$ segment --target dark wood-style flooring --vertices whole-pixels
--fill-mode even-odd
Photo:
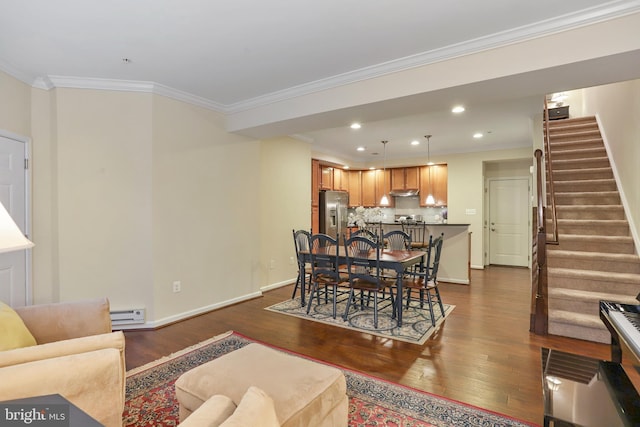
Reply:
[[[220,309],[152,331],[126,331],[126,352],[127,370],[139,366],[226,331],[233,330],[254,339],[378,377],[542,425],[543,413],[540,347],[546,347],[603,359],[610,359],[609,346],[554,336],[542,337],[529,333],[530,269],[491,266],[484,270],[472,270],[471,285],[440,283],[443,301],[456,307],[432,338],[422,346],[390,340],[271,312],[263,308],[291,297],[292,285],[266,292],[262,297]]]

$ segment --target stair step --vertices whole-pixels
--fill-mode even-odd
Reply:
[[[583,219],[590,220],[594,219],[611,220],[625,220],[625,215],[623,205],[561,205],[556,207],[556,212],[559,219]]]
[[[552,157],[552,167],[554,171],[558,170],[575,169],[580,169],[603,168],[610,167],[610,165],[608,157],[595,157],[597,158],[579,159],[560,159],[554,160]]]
[[[548,267],[571,269],[586,270],[608,272],[632,274],[640,274],[640,258],[634,254],[623,254],[559,250],[549,248],[547,251],[547,263]]]
[[[606,151],[601,143],[599,147],[588,147],[582,148],[574,147],[570,149],[566,149],[558,150],[552,146],[552,156],[551,154],[552,163],[557,160],[563,160],[574,159],[579,160],[595,158],[599,158],[606,157]]]
[[[562,141],[569,139],[593,139],[601,137],[601,133],[597,126],[586,126],[580,127],[572,127],[554,128],[550,129],[550,144],[552,139],[553,142]]]
[[[554,182],[566,181],[600,179],[610,179],[614,178],[611,167],[603,167],[601,168],[570,169],[560,170],[553,170],[553,176]]]
[[[640,291],[640,276],[636,274],[611,272],[588,270],[580,270],[565,268],[548,267],[547,271],[548,275],[549,290],[556,287],[620,295],[627,295],[633,299]]]
[[[599,303],[601,300],[614,301],[622,303],[629,303],[630,300],[628,296],[611,293],[594,292],[577,289],[563,288],[555,288],[549,289],[548,300],[548,307],[549,311],[558,311],[573,312],[582,314],[599,316]],[[630,303],[637,303],[634,297]]]
[[[590,192],[613,191],[617,191],[617,186],[614,179],[608,179],[575,180],[559,181],[554,181],[554,188],[556,192]]]
[[[554,157],[556,152],[568,150],[581,149],[596,148],[604,150],[603,140],[600,136],[592,138],[582,138],[574,140],[567,139],[558,141],[554,139],[552,142],[550,139],[550,145],[552,153],[552,158]]]
[[[607,191],[605,192],[556,192],[556,205],[616,205],[621,204],[620,196],[618,191]]]
[[[561,310],[549,311],[549,325],[548,330],[549,334],[563,336],[601,343],[610,344],[610,334],[598,316],[588,315],[579,313],[565,312]]]
[[[559,250],[577,250],[582,251],[605,252],[627,254],[635,254],[635,245],[631,236],[590,236],[566,234],[560,234],[558,238],[559,244],[555,247]]]
[[[564,129],[568,131],[590,129],[598,126],[595,116],[585,116],[581,117],[575,117],[570,119],[549,121],[549,128],[551,132],[553,132]]]
[[[557,223],[559,234],[571,234],[594,235],[603,235],[626,236],[630,234],[629,226],[627,220],[587,220],[565,219],[558,219]],[[548,226],[551,225],[549,219]]]

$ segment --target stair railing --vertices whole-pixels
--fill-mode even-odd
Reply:
[[[546,184],[548,188],[551,218],[551,238],[547,239],[547,244],[559,244],[559,238],[557,228],[557,212],[556,208],[554,184],[553,173],[551,166],[552,159],[550,145],[550,135],[549,122],[548,105],[545,97],[544,106],[544,141],[546,156],[545,163],[547,175],[547,179]],[[542,205],[539,200],[538,209],[539,211]],[[545,227],[545,223],[538,223],[544,227]],[[538,187],[538,191],[541,192],[541,187]]]
[[[532,264],[533,271],[532,274],[532,290],[530,320],[530,331],[539,335],[546,335],[548,330],[548,286],[547,275],[546,254],[547,234],[545,229],[546,221],[544,203],[542,158],[543,154],[541,150],[537,149],[535,153],[537,176],[537,208],[536,223],[534,226],[534,238]]]

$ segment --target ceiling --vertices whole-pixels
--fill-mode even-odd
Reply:
[[[150,82],[168,91],[185,93],[210,108],[228,114],[290,98],[313,89],[326,90],[360,79],[395,72],[429,60],[472,52],[640,11],[639,0],[621,0],[604,3],[600,0],[539,0],[535,2],[458,0],[454,2],[338,0],[317,2],[286,0],[241,0],[219,1],[191,0],[56,0],[0,0],[0,69],[34,86],[54,87],[72,79],[96,82]],[[543,70],[430,92],[421,96],[410,96],[330,112],[323,121],[290,120],[278,127],[279,134],[290,134],[311,142],[313,152],[330,154],[349,162],[369,162],[382,151],[381,139],[388,140],[388,159],[427,156],[423,136],[431,133],[431,155],[530,146],[530,118],[541,111],[544,94],[569,88],[552,86],[550,76],[573,73],[572,86],[640,77],[637,56],[620,56],[624,66],[612,66],[611,60],[589,63],[592,72],[575,79],[576,70],[585,70],[584,64],[568,64],[563,68]],[[449,111],[455,102],[464,102],[466,111],[458,116]],[[362,129],[355,131],[346,126],[350,121],[365,119]],[[252,131],[246,135],[269,137],[268,132]],[[485,134],[479,141],[471,137],[477,131]],[[422,145],[410,146],[412,139],[422,140]],[[357,146],[367,147],[364,153],[355,152]]]

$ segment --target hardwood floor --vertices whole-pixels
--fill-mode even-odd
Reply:
[[[554,336],[542,337],[529,333],[529,310],[530,274],[528,269],[491,266],[484,270],[472,270],[471,285],[440,283],[443,301],[456,307],[432,338],[422,346],[389,340],[267,311],[263,308],[291,297],[293,287],[288,286],[264,293],[262,297],[227,307],[153,331],[129,331],[125,333],[127,370],[136,367],[226,331],[233,330],[254,339],[378,377],[542,425],[543,414],[540,347],[546,347],[608,360],[610,346]]]

